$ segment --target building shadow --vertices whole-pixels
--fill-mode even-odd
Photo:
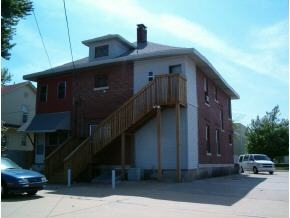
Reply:
[[[2,195],[1,200],[1,202],[16,202],[27,201],[36,200],[44,197],[39,195],[30,196],[26,194],[10,194],[4,197]]]
[[[125,181],[117,184],[115,189],[112,189],[111,185],[102,184],[84,183],[74,184],[70,187],[63,185],[49,185],[46,190],[48,195],[62,195],[82,197],[103,198],[115,195],[124,196],[131,196],[163,200],[182,202],[219,205],[230,206],[240,200],[253,189],[267,178],[265,175],[257,177],[250,176],[246,174],[241,175],[235,175],[197,180],[190,182],[181,183],[167,182],[160,182],[151,180],[134,182]]]

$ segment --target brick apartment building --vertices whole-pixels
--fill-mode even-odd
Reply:
[[[123,175],[126,168],[132,167],[141,169],[148,173],[157,173],[159,179],[173,172],[178,181],[232,171],[233,167],[233,149],[232,140],[233,134],[231,114],[231,100],[240,98],[238,94],[228,85],[222,77],[206,58],[193,48],[186,48],[174,47],[155,43],[147,41],[147,27],[140,23],[137,27],[137,42],[131,43],[118,34],[103,36],[81,42],[88,47],[89,53],[88,57],[41,72],[25,75],[24,79],[37,82],[37,92],[36,115],[25,131],[35,133],[35,148],[36,152],[35,163],[44,166],[48,179],[64,181],[66,170],[71,168],[73,179],[77,179],[84,171],[91,171],[93,166],[121,166]]]

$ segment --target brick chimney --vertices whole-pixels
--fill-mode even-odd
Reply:
[[[137,44],[142,43],[147,43],[147,27],[143,24],[137,24]]]

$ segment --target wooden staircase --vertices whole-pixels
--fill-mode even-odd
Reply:
[[[142,125],[155,115],[156,110],[153,106],[161,106],[161,108],[172,107],[178,104],[185,107],[187,103],[186,88],[186,79],[179,74],[167,74],[165,75],[155,76],[154,80],[147,85],[126,102],[98,125],[94,132],[92,137],[87,138],[66,156],[62,160],[56,158],[62,165],[57,168],[63,170],[63,175],[66,175],[67,170],[71,169],[72,180],[75,180],[83,171],[87,169],[95,155],[115,139],[124,133],[129,131],[132,132],[138,127]],[[50,172],[56,169],[56,165],[50,164],[54,166],[49,168]],[[54,152],[62,152],[61,148],[60,150]]]

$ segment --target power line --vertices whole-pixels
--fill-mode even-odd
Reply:
[[[44,49],[49,63],[51,70],[52,68],[52,67],[50,59],[45,45],[42,34],[41,33],[39,25],[35,14],[34,10],[32,10],[34,17],[37,27],[39,33],[42,43]]]
[[[74,71],[75,70],[74,57],[73,59],[72,47],[71,42],[70,31],[68,21],[66,10],[66,7],[65,0],[63,0],[64,11],[65,13],[66,23],[68,36],[70,49],[71,58],[73,66]]]

